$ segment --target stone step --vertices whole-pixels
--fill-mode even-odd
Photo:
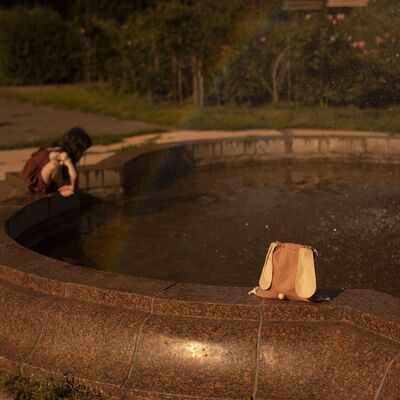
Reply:
[[[14,187],[15,188],[23,189],[24,188],[24,184],[21,173],[19,172],[6,172],[5,177],[5,182],[9,185]]]
[[[13,185],[12,185],[5,181],[0,181],[0,201],[6,200],[14,196],[22,189]]]

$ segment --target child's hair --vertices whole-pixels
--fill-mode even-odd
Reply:
[[[85,150],[92,145],[92,141],[90,137],[83,129],[78,127],[74,127],[67,131],[61,138],[58,142],[54,143],[53,147],[54,146],[61,147],[67,153],[74,163],[78,162],[82,156]]]

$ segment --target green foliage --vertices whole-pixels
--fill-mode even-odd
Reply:
[[[24,8],[16,8],[9,10],[0,10],[0,78],[3,83],[30,84],[38,84],[56,82],[64,82],[73,80],[79,75],[80,63],[80,51],[78,37],[56,12],[49,9],[39,8],[28,9]]]
[[[7,380],[4,387],[13,395],[15,400],[54,400],[58,399],[71,400],[105,400],[106,398],[101,392],[97,392],[75,382],[74,378],[66,375],[63,380],[51,379],[41,382],[34,382],[26,378],[17,376]]]
[[[386,106],[399,103],[400,97],[399,53],[400,29],[395,22],[400,10],[400,4],[386,0],[384,4],[375,0],[367,7],[356,9],[347,14],[311,13],[290,14],[289,18],[276,20],[250,40],[236,62],[231,65],[222,80],[227,96],[236,103],[253,103],[284,100],[307,104],[336,105],[353,104],[361,106]]]
[[[138,15],[134,15],[122,28],[119,52],[119,58],[117,63],[118,73],[114,75],[113,80],[114,87],[127,91],[133,91],[153,97],[174,100],[181,100],[193,96],[195,91],[199,92],[207,90],[206,86],[211,83],[219,60],[222,45],[229,43],[230,34],[233,30],[236,22],[244,11],[245,0],[221,0],[217,2],[210,0],[195,2],[179,0],[169,1],[158,1],[156,6]]]
[[[69,4],[69,12],[73,15],[84,15],[101,19],[110,19],[120,21],[118,22],[124,21],[131,15],[146,9],[152,6],[156,3],[156,0],[119,0],[117,6],[115,2],[108,0],[68,0]],[[44,1],[46,0],[39,0]]]
[[[121,93],[134,93],[152,100],[175,101],[187,106],[188,102],[201,107],[208,105],[246,105],[257,106],[268,103],[293,102],[308,105],[355,105],[365,107],[385,107],[400,103],[400,30],[396,20],[400,12],[400,4],[391,0],[371,0],[368,6],[342,12],[325,10],[320,12],[282,14],[280,0],[200,0],[125,0],[113,11],[110,1],[102,0],[74,0],[64,14],[72,13],[71,22],[63,21],[55,11],[43,8],[18,8],[0,11],[0,79],[2,83],[15,84],[61,83],[82,80],[89,82],[106,81]]]
[[[115,60],[120,50],[116,44],[120,38],[120,32],[114,22],[110,20],[102,20],[92,15],[85,15],[76,18],[74,22],[74,29],[80,36],[80,50],[82,55],[83,61],[81,69],[84,78],[86,82],[97,81],[102,81],[109,80],[113,73]]]
[[[350,89],[350,101],[365,106],[385,106],[400,102],[400,52],[399,48],[400,40],[400,30],[398,24],[394,23],[400,14],[400,3],[386,0],[380,1],[372,0],[368,7],[355,11],[349,19],[345,21],[338,31],[338,37],[342,44],[342,69],[347,66],[343,57],[346,53],[353,66],[351,77],[347,82]],[[363,41],[365,45],[359,48]]]

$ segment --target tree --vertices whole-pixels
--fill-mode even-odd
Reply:
[[[19,8],[0,11],[0,75],[5,83],[29,84],[58,83],[66,82],[75,80],[78,76],[81,62],[78,35],[71,28],[55,11],[38,7],[33,9]]]

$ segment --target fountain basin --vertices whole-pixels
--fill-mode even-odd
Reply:
[[[39,223],[78,207],[81,199],[78,194],[68,200],[59,196],[24,196],[3,202],[0,208],[0,218],[6,230],[1,231],[0,258],[1,321],[0,368],[10,373],[21,372],[30,376],[54,376],[69,372],[88,385],[106,390],[116,395],[125,394],[130,398],[191,399],[234,399],[252,395],[258,399],[338,399],[396,399],[399,394],[398,379],[400,375],[400,299],[371,290],[346,290],[330,302],[319,304],[264,300],[247,295],[247,288],[201,285],[158,280],[87,269],[42,256],[20,245],[14,240]],[[227,163],[246,160],[286,158],[347,160],[357,158],[377,162],[398,162],[400,158],[400,140],[389,135],[321,132],[270,132],[263,135],[254,133],[202,142],[191,142],[127,150],[81,172],[81,183],[86,191],[99,195],[121,192],[152,165],[162,159],[170,161],[182,151],[191,153],[196,164]]]

